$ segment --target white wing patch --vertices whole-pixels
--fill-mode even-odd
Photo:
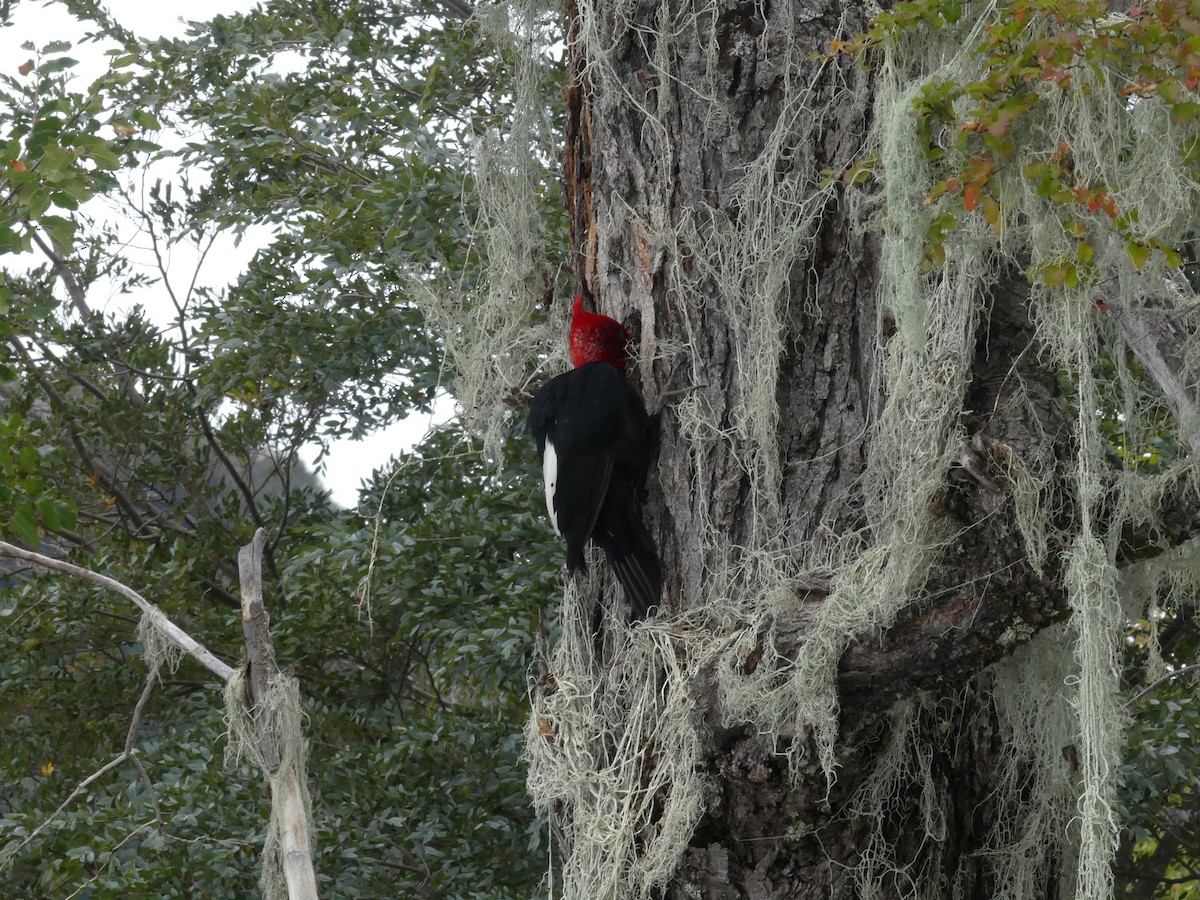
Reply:
[[[545,444],[542,465],[545,488],[545,495],[548,513],[556,534],[561,535],[555,507],[555,498],[558,476],[558,464],[555,449],[551,441],[547,440]]]

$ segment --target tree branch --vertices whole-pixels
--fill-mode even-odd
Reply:
[[[130,600],[152,619],[155,627],[203,666],[225,681],[233,674],[233,669],[215,656],[202,645],[172,622],[160,609],[131,588],[109,577],[70,563],[20,548],[0,540],[0,555],[24,560],[40,567],[65,573],[91,581],[118,593]]]
[[[30,222],[28,226],[33,241],[50,261],[58,278],[62,282],[73,305],[81,317],[85,321],[91,317],[93,313],[86,301],[85,292],[56,246],[52,242],[48,242],[42,238],[35,227]]]
[[[1167,673],[1153,681],[1144,688],[1136,695],[1127,702],[1127,708],[1131,708],[1135,706],[1145,697],[1155,689],[1165,683],[1170,681],[1179,676],[1200,670],[1200,663],[1183,666]]]
[[[227,474],[246,503],[247,510],[256,527],[260,528],[264,525],[254,494],[219,443],[210,423],[207,412],[199,403],[199,395],[191,378],[183,378],[183,384],[195,403],[194,412],[206,440],[225,469]],[[145,210],[126,197],[127,206],[140,216],[151,243],[151,247],[164,289],[176,311],[180,338],[180,345],[186,358],[189,345],[187,329],[187,306],[190,301],[191,287],[183,300],[179,298],[171,282],[166,261],[163,256],[157,228],[153,219]],[[268,554],[267,562],[272,578],[278,578],[272,554]]]
[[[442,7],[446,15],[452,18],[463,20],[469,19],[474,13],[474,7],[463,0],[437,0],[438,5]]]
[[[271,815],[278,818],[280,863],[290,896],[299,900],[316,900],[318,895],[309,832],[309,813],[300,781],[304,778],[303,761],[287,766],[281,742],[303,740],[299,734],[284,734],[280,716],[267,700],[272,684],[284,676],[277,664],[269,629],[269,618],[263,602],[262,565],[266,529],[258,528],[251,543],[240,549],[238,558],[242,598],[242,618],[247,650],[246,686],[251,714],[257,730],[258,748],[263,767],[267,772],[276,809]]]
[[[1116,316],[1128,343],[1151,379],[1162,393],[1177,422],[1180,442],[1193,452],[1200,451],[1200,392],[1195,384],[1188,384],[1182,375],[1189,342],[1194,338],[1188,329],[1182,327],[1182,319],[1200,312],[1200,300],[1182,273],[1173,272],[1157,285],[1144,278],[1140,290],[1146,303],[1140,310],[1123,310],[1111,305],[1109,310]],[[1178,301],[1188,304],[1179,312],[1180,302],[1165,307],[1155,301],[1162,292],[1175,292]]]

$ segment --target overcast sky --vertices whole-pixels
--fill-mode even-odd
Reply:
[[[16,0],[7,26],[0,29],[0,66],[10,75],[31,55],[21,45],[28,40],[40,47],[54,40],[67,40],[76,45],[70,55],[81,63],[75,70],[80,78],[91,80],[101,73],[105,64],[104,47],[96,43],[77,44],[85,31],[59,3]],[[344,440],[332,445],[321,476],[339,504],[348,507],[356,505],[360,482],[397,452],[415,444],[431,425],[431,418],[415,414],[397,426],[355,442]],[[112,0],[104,4],[121,24],[142,35],[182,35],[186,29],[185,18],[206,18],[252,8],[255,4],[246,0],[206,0],[202,3],[173,0]],[[231,241],[207,258],[200,282],[215,287],[225,286],[244,265],[255,249],[252,239],[235,248]],[[94,309],[115,312],[123,304],[141,303],[152,317],[172,318],[174,308],[162,303],[152,290],[133,296],[88,297]],[[173,277],[183,283],[190,280],[194,263],[184,250],[177,250],[172,261]],[[449,402],[442,403],[439,411],[442,421],[451,413]],[[136,241],[130,244],[129,254],[140,252]]]

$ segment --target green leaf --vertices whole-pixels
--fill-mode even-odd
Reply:
[[[107,146],[97,146],[89,149],[86,155],[94,161],[101,169],[116,170],[121,167],[121,163],[117,155]]]
[[[1179,125],[1184,125],[1196,119],[1200,114],[1200,102],[1192,101],[1188,100],[1172,104],[1170,116],[1172,123]]]
[[[77,225],[75,221],[54,215],[43,215],[37,222],[51,237],[62,254],[69,254],[73,249]]]
[[[77,523],[75,506],[67,501],[57,500],[54,503],[57,514],[62,527],[68,530],[73,530]]]
[[[44,75],[57,73],[71,68],[78,64],[78,61],[69,57],[60,57],[50,60],[39,66],[37,70],[39,73]]]
[[[152,153],[162,149],[160,145],[154,142],[137,138],[131,138],[123,143],[122,149],[126,152],[131,153]]]
[[[38,172],[45,181],[56,182],[61,180],[75,167],[77,160],[75,153],[57,146],[48,146],[43,151],[38,168]]]
[[[1140,269],[1144,267],[1150,257],[1151,248],[1134,240],[1127,242],[1127,251],[1131,261],[1136,269]]]
[[[26,245],[30,238],[26,235],[19,233],[6,223],[0,221],[0,254],[7,253],[15,253],[20,252],[26,249]]]
[[[56,503],[49,499],[43,499],[37,503],[37,511],[40,517],[44,527],[48,530],[58,530],[62,525]]]
[[[73,212],[79,210],[79,202],[68,192],[61,190],[51,192],[50,197],[51,203],[59,208]]]
[[[142,128],[148,131],[156,131],[160,130],[162,126],[157,118],[145,110],[139,108],[134,111],[132,115],[133,120]]]
[[[1167,102],[1173,104],[1178,103],[1182,94],[1183,87],[1178,78],[1168,78],[1161,80],[1158,84],[1158,90],[1161,97]]]
[[[40,537],[35,518],[33,506],[26,502],[16,504],[13,515],[9,523],[10,528],[28,547],[37,548],[40,543]]]
[[[21,472],[31,474],[40,470],[40,458],[36,450],[31,447],[24,447],[19,452],[17,458],[17,463]]]

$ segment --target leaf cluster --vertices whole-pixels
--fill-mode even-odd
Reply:
[[[1111,16],[1108,4],[1094,0],[1013,0],[982,28],[969,50],[977,58],[979,77],[973,80],[937,79],[923,86],[911,105],[926,160],[945,171],[925,203],[942,209],[926,233],[926,266],[943,264],[946,237],[958,224],[958,217],[978,212],[997,234],[1004,233],[1006,217],[1021,211],[1006,208],[1006,196],[997,176],[1010,168],[1018,147],[1031,145],[1031,136],[1041,127],[1032,114],[1049,100],[1072,102],[1088,95],[1097,85],[1139,100],[1163,102],[1168,107],[1183,161],[1195,178],[1200,179],[1200,107],[1195,90],[1200,84],[1200,3],[1162,0],[1133,8],[1128,16]],[[1138,208],[1121,209],[1114,194],[1118,186],[1096,182],[1073,164],[1069,136],[1062,135],[1044,157],[1021,166],[1020,174],[1040,196],[1061,209],[1062,232],[1075,244],[1075,253],[1031,268],[1030,277],[1053,287],[1097,280],[1093,245],[1086,239],[1090,227],[1110,227],[1124,240],[1130,260],[1140,270],[1156,251],[1171,269],[1182,265],[1180,250],[1138,233]],[[836,43],[831,52],[853,53],[866,62],[880,46],[911,38],[924,29],[940,30],[958,24],[968,4],[938,0],[902,2],[875,18],[871,29],[854,40]]]
[[[1131,719],[1126,741],[1127,750],[1119,770],[1119,803],[1125,827],[1117,862],[1117,876],[1128,885],[1126,895],[1187,898],[1200,895],[1200,806],[1200,755],[1195,737],[1200,727],[1200,705],[1196,700],[1194,663],[1200,656],[1200,635],[1197,631],[1194,608],[1190,606],[1133,622],[1128,633],[1125,674]],[[1146,684],[1147,661],[1152,646],[1158,649],[1167,672]]]
[[[0,256],[4,269],[0,355],[0,525],[5,537],[88,566],[134,586],[231,665],[241,657],[235,554],[259,526],[268,530],[267,589],[278,658],[295,669],[304,693],[320,879],[325,896],[528,896],[540,878],[545,855],[524,794],[519,742],[536,612],[554,593],[558,565],[525,462],[500,472],[469,448],[471,437],[452,425],[368,480],[358,509],[336,509],[300,456],[336,436],[362,435],[427,407],[445,380],[440,343],[413,298],[415,284],[464,295],[478,277],[480,258],[471,241],[470,142],[502,117],[510,101],[505,53],[474,28],[419,9],[282,1],[192,29],[185,38],[142,41],[87,1],[69,4],[113,50],[111,74],[79,91],[65,45],[45,51],[52,63],[3,82],[12,111],[0,113],[11,218]],[[0,571],[0,724],[9,750],[0,764],[0,879],[29,896],[53,896],[79,889],[172,896],[245,896],[255,890],[268,805],[259,773],[223,763],[219,692],[207,674],[185,662],[154,688],[137,736],[137,761],[111,771],[62,812],[29,848],[18,848],[80,781],[120,752],[145,673],[132,615],[120,600],[95,589],[11,565]],[[191,247],[202,259],[232,237],[259,246],[245,270],[215,284],[179,274],[170,257]],[[562,210],[549,206],[545,240],[557,242]],[[523,436],[513,434],[508,460],[525,457]],[[184,167],[178,179],[157,174],[172,160]],[[148,306],[106,301],[136,296]]]

